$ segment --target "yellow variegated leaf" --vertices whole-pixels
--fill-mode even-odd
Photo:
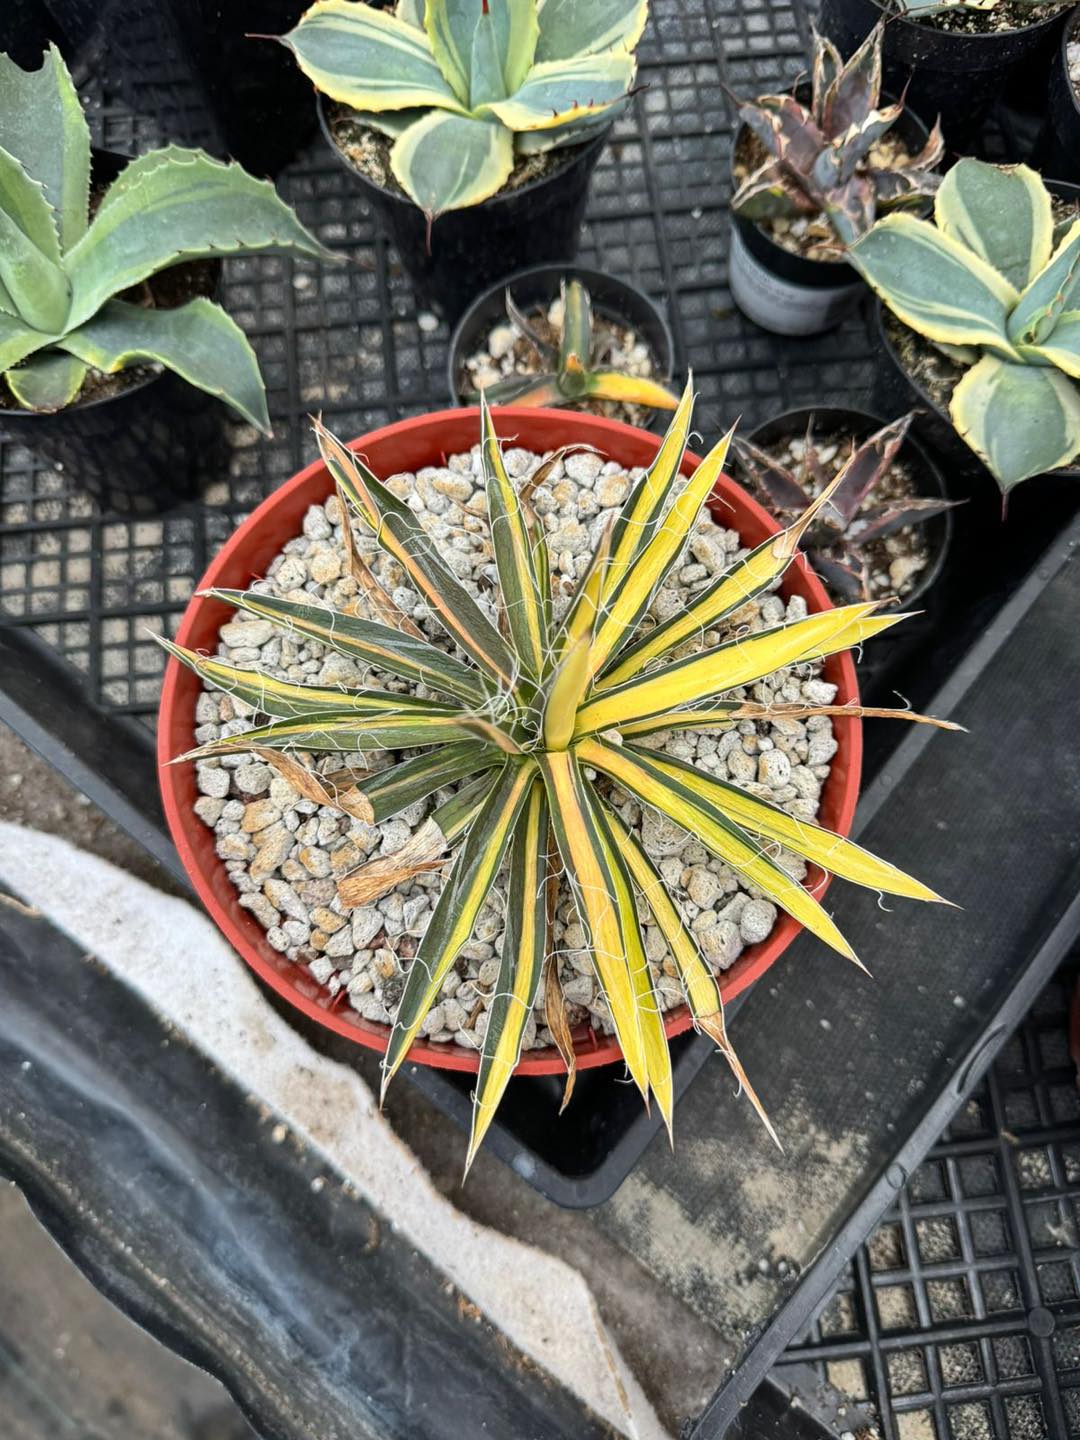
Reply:
[[[586,373],[585,393],[594,400],[615,402],[665,410],[676,410],[680,401],[664,384],[644,377],[637,377],[618,371],[593,370]]]
[[[613,592],[606,590],[603,616],[590,655],[591,670],[594,675],[632,633],[633,628],[647,608],[650,598],[683,549],[701,510],[722,471],[734,431],[730,430],[696,469],[664,517],[663,522],[637,557],[634,567]]]
[[[606,53],[538,63],[534,65],[520,87],[506,99],[482,105],[481,110],[495,115],[510,132],[525,132],[550,129],[601,113],[626,95],[633,82],[637,64],[631,54]]]
[[[812,822],[797,818],[740,788],[673,757],[629,748],[629,752],[663,774],[679,781],[746,829],[768,840],[773,840],[838,877],[871,889],[924,901],[941,902],[941,897],[928,887],[854,843]]]
[[[473,1103],[471,1134],[465,1169],[467,1173],[519,1059],[525,1027],[532,1010],[547,952],[548,931],[546,886],[549,830],[546,796],[542,781],[535,779],[512,841],[509,872],[509,891],[499,973],[489,1015]]]
[[[508,840],[526,799],[536,773],[532,762],[509,762],[466,836],[419,946],[408,976],[383,1065],[382,1095],[407,1054],[453,962],[472,934],[474,924],[501,864]]]
[[[853,625],[870,617],[876,604],[867,602],[824,611],[793,623],[734,640],[713,649],[678,661],[606,692],[586,704],[578,714],[576,734],[583,735],[675,709],[749,683],[787,665],[825,653],[842,637],[850,636]],[[849,638],[838,648],[848,648]]]
[[[744,701],[717,702],[707,707],[694,707],[619,726],[623,740],[671,729],[705,730],[730,728],[741,720],[750,719],[767,722],[775,720],[800,720],[819,715],[842,718],[889,718],[929,725],[952,731],[964,731],[963,726],[905,709],[860,706],[851,704],[821,705],[794,703],[767,703]]]
[[[633,1081],[644,1096],[649,1092],[649,1074],[633,981],[628,964],[622,928],[613,898],[615,886],[579,768],[569,751],[540,753],[539,762],[547,789],[554,833],[607,1004],[611,1011],[616,1034]]]
[[[559,663],[546,688],[543,710],[543,741],[548,749],[565,750],[573,736],[576,716],[589,684],[591,672],[591,651],[600,614],[600,602],[609,554],[610,530],[605,530],[588,568],[582,577],[570,608],[561,642]]]
[[[258,747],[343,752],[370,750],[393,750],[417,746],[453,743],[474,738],[468,718],[455,711],[434,708],[430,711],[414,711],[365,713],[357,710],[302,715],[275,721],[271,724],[209,742],[176,759],[191,760],[244,751]]]
[[[629,753],[626,749],[591,738],[575,747],[580,762],[599,768],[647,805],[655,807],[687,831],[832,948],[858,964],[855,954],[832,920],[816,900],[773,861],[760,843],[682,780],[664,772],[650,756]]]

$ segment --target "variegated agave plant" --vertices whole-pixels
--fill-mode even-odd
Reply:
[[[7,56],[0,55],[0,373],[19,407],[53,413],[76,399],[90,369],[113,373],[139,363],[160,363],[197,387],[219,396],[267,434],[270,429],[264,387],[256,356],[242,330],[222,308],[204,295],[172,308],[155,308],[137,289],[162,270],[195,259],[272,250],[334,260],[269,185],[200,151],[171,146],[133,159],[105,191],[91,216],[91,135],[81,104],[60,52],[51,46],[38,71],[24,71]]]
[[[550,369],[548,373],[515,375],[484,388],[488,403],[532,406],[571,405],[593,401],[607,401],[674,411],[678,398],[657,380],[593,366],[593,326],[591,296],[582,281],[574,279],[561,285],[562,321],[558,347],[545,338],[515,304],[510,289],[506,290],[506,307],[510,321]]]
[[[841,955],[856,957],[821,904],[776,862],[780,847],[871,889],[932,901],[934,892],[853,843],[640,742],[662,730],[727,728],[744,719],[866,713],[852,706],[768,705],[724,697],[783,666],[804,664],[858,644],[903,619],[867,603],[845,606],[702,650],[693,642],[782,576],[829,491],[792,526],[749,552],[678,614],[650,629],[642,626],[651,598],[679,557],[725,462],[731,436],[725,436],[681,487],[678,480],[694,402],[689,385],[653,463],[637,482],[590,561],[561,620],[553,614],[549,557],[541,522],[508,475],[488,407],[481,404],[482,460],[500,596],[497,623],[443,563],[414,513],[355,455],[319,426],[319,446],[345,510],[405,572],[453,644],[444,649],[428,642],[362,571],[379,622],[252,592],[210,591],[224,601],[440,697],[295,685],[162,643],[200,676],[272,718],[268,724],[191,751],[182,761],[255,750],[288,762],[290,778],[302,785],[320,784],[288,751],[339,752],[346,756],[407,748],[415,752],[384,770],[352,773],[338,804],[377,823],[437,791],[464,783],[418,831],[408,853],[374,860],[339,883],[345,903],[363,903],[457,849],[456,857],[410,969],[384,1063],[384,1089],[403,1061],[500,872],[509,872],[502,962],[480,1059],[469,1153],[470,1163],[519,1057],[524,1027],[544,977],[545,1011],[573,1077],[573,1052],[550,941],[552,900],[561,875],[570,886],[629,1073],[645,1097],[652,1093],[670,1127],[673,1103],[671,1062],[642,938],[639,911],[647,909],[667,940],[696,1025],[712,1036],[744,1079],[726,1036],[717,981],[642,844],[614,811],[607,780],[690,831],[717,856]]]
[[[398,183],[431,220],[446,211],[475,205],[497,193],[510,177],[517,157],[590,140],[610,123],[630,91],[637,68],[633,52],[647,22],[648,0],[400,0],[392,14],[353,0],[317,0],[283,41],[291,48],[302,70],[322,93],[356,110],[358,120],[392,137],[391,166]]]
[[[921,154],[882,162],[873,152],[904,112],[903,102],[881,106],[883,22],[878,23],[846,64],[831,41],[815,33],[811,96],[808,107],[791,94],[761,96],[754,102],[740,105],[739,118],[768,151],[768,158],[743,181],[731,202],[734,210],[755,223],[769,219],[826,216],[840,244],[848,245],[869,229],[879,211],[923,204],[934,192],[939,178],[933,171],[945,152],[940,125],[936,123]]]
[[[852,249],[850,259],[899,320],[935,345],[964,372],[947,405],[956,431],[988,467],[1004,493],[1025,479],[1080,459],[1080,217],[1055,226],[1052,196],[1034,171],[1025,166],[999,167],[965,157],[949,171],[936,197],[933,223],[905,215],[884,218]]]

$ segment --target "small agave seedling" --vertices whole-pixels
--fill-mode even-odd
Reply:
[[[546,374],[513,376],[484,388],[488,403],[531,406],[572,405],[589,401],[610,401],[674,411],[679,401],[666,387],[653,380],[613,370],[592,369],[593,334],[591,298],[586,287],[576,279],[562,285],[562,325],[559,347],[549,342],[517,307],[508,288],[505,303],[512,326],[530,343],[548,369]]]
[[[317,0],[283,41],[292,49],[299,66],[321,92],[357,111],[358,120],[392,137],[391,168],[400,185],[430,221],[446,211],[475,205],[497,193],[510,176],[517,157],[590,140],[611,122],[632,87],[637,67],[633,52],[647,22],[648,0],[404,0],[390,13],[353,0]]]
[[[740,105],[739,118],[768,151],[768,159],[746,178],[731,201],[735,211],[754,223],[773,219],[826,216],[840,245],[848,245],[869,229],[879,211],[922,205],[934,192],[940,179],[933,171],[945,152],[940,125],[936,123],[921,154],[880,164],[872,152],[905,111],[902,102],[880,106],[884,22],[879,22],[845,65],[831,41],[815,33],[811,99],[808,107],[790,94],[761,96],[756,102]]]
[[[948,173],[936,197],[933,223],[906,215],[881,219],[851,251],[852,262],[900,321],[932,342],[965,371],[950,395],[949,414],[958,433],[992,472],[1004,494],[1025,479],[1077,460],[1080,455],[1080,217],[1055,227],[1051,195],[1035,172],[1025,166],[999,167],[965,157]]]
[[[803,515],[815,504],[814,496],[836,480],[829,501],[817,509],[815,521],[806,532],[805,543],[810,562],[834,593],[849,600],[869,597],[869,574],[864,552],[873,543],[906,528],[921,524],[961,502],[911,496],[869,505],[877,485],[889,471],[905,439],[913,416],[909,414],[883,427],[857,446],[835,476],[819,458],[820,447],[813,437],[813,419],[808,427],[802,456],[794,471],[748,440],[734,440],[743,470],[763,496],[774,514],[787,521]]]
[[[53,412],[73,402],[91,368],[109,373],[140,363],[160,363],[201,389],[219,396],[260,428],[269,432],[265,393],[255,354],[242,331],[220,306],[204,296],[168,310],[116,298],[166,268],[193,259],[274,250],[332,259],[269,185],[198,151],[171,146],[131,161],[90,212],[91,136],[80,102],[60,52],[51,46],[39,70],[27,71],[0,54],[0,371],[15,402],[30,410]]]
[[[989,12],[997,8],[999,0],[897,0],[897,13],[903,16],[918,19],[953,10],[964,10]],[[1046,10],[1040,0],[1018,0],[1020,7],[1029,6],[1032,12]],[[1069,0],[1059,0],[1061,8],[1065,8]],[[1041,18],[1033,13],[1031,19]]]
[[[805,664],[858,644],[903,619],[860,602],[689,653],[687,646],[781,577],[833,486],[791,528],[769,537],[672,617],[650,628],[643,624],[651,597],[675,565],[723,467],[731,436],[725,436],[680,487],[680,470],[694,403],[689,385],[653,463],[639,479],[593,555],[561,621],[553,615],[551,568],[543,526],[509,478],[488,406],[481,401],[481,452],[500,596],[498,624],[443,563],[413,512],[354,454],[318,425],[318,441],[346,512],[405,572],[447,634],[446,649],[395,626],[259,593],[212,590],[213,597],[346,654],[373,671],[422,685],[441,698],[296,685],[162,642],[199,676],[273,718],[267,724],[194,750],[180,760],[244,753],[412,751],[382,771],[355,774],[349,805],[378,823],[447,787],[465,784],[437,807],[403,852],[371,862],[338,884],[342,900],[360,905],[457,849],[456,857],[411,966],[384,1062],[383,1091],[409,1052],[498,875],[507,875],[506,933],[475,1089],[470,1161],[512,1073],[543,976],[546,1013],[572,1074],[573,1056],[552,947],[549,880],[564,877],[570,887],[629,1072],[644,1097],[651,1091],[670,1127],[673,1103],[671,1061],[643,943],[640,912],[646,907],[667,941],[696,1024],[714,1038],[743,1078],[725,1034],[718,983],[646,850],[613,808],[609,783],[670,818],[842,956],[856,958],[825,909],[776,860],[781,846],[838,875],[875,890],[931,901],[935,892],[849,841],[642,742],[662,730],[725,728],[745,719],[863,713],[853,706],[761,705],[729,695],[782,666]]]

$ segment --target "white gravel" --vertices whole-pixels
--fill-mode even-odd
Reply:
[[[364,861],[399,849],[448,790],[380,825],[366,824],[299,796],[289,783],[249,754],[199,762],[195,814],[216,833],[216,848],[244,905],[266,931],[269,943],[305,969],[333,995],[346,990],[348,1003],[369,1021],[391,1023],[412,958],[443,882],[440,871],[421,875],[372,904],[348,911],[337,897],[337,881]],[[772,931],[777,909],[684,831],[614,788],[608,791],[617,809],[642,838],[714,969],[721,971]],[[827,716],[802,721],[744,722],[728,732],[675,732],[646,742],[746,787],[805,818],[813,818],[836,746]],[[448,466],[390,478],[389,487],[408,501],[453,569],[490,613],[494,567],[477,451],[450,457]],[[533,500],[548,530],[557,609],[583,568],[611,510],[622,502],[636,474],[586,452],[559,463]],[[498,968],[506,890],[498,880],[469,943],[448,975],[422,1033],[436,1042],[474,1047],[481,1043]],[[307,512],[300,536],[289,542],[252,589],[341,607],[358,595],[340,538],[341,511],[334,497]],[[277,677],[318,684],[376,684],[405,693],[410,688],[398,679],[360,671],[353,661],[239,613],[220,629],[219,655]],[[660,619],[678,610],[741,552],[739,535],[703,516],[682,561],[654,599],[650,612]],[[610,1034],[610,1014],[597,986],[568,889],[559,901],[555,933],[566,997],[595,1028]],[[358,545],[399,606],[445,649],[451,646],[397,566],[357,531]],[[759,700],[831,702],[835,689],[820,678],[820,665],[782,671],[741,694]],[[259,720],[244,704],[208,688],[198,699],[196,740],[201,743],[249,729]],[[722,633],[747,633],[806,613],[804,600],[770,594],[743,607]],[[644,937],[660,1003],[665,1009],[683,1003],[675,968],[658,929],[646,923]],[[527,1048],[551,1043],[541,997],[525,1031]],[[518,448],[505,455],[512,476],[529,475],[540,458]],[[401,755],[365,753],[357,767],[394,763]],[[806,872],[801,859],[781,853],[780,862],[799,880]],[[341,769],[341,755],[320,757],[319,769]],[[703,639],[713,645],[722,634],[710,631]]]

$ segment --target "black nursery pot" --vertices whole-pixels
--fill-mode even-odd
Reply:
[[[143,376],[114,394],[48,414],[21,409],[0,409],[0,437],[24,446],[63,469],[76,487],[88,492],[106,508],[123,514],[156,513],[194,495],[201,480],[219,471],[225,452],[223,403],[167,370]],[[109,183],[128,162],[129,157],[93,150],[93,181]],[[213,291],[220,284],[220,263],[216,264]]]
[[[285,46],[253,35],[282,35],[294,27],[311,0],[172,0],[172,9],[215,116],[228,154],[255,175],[275,175],[294,155],[316,127],[310,107],[311,86]]]
[[[625,281],[596,271],[567,264],[533,266],[504,279],[477,297],[461,317],[453,333],[448,354],[447,383],[453,405],[474,403],[465,380],[465,363],[495,326],[508,322],[504,296],[509,288],[519,308],[526,312],[538,306],[548,306],[559,295],[562,280],[580,280],[589,292],[594,311],[629,328],[647,345],[654,359],[654,379],[670,382],[674,369],[674,342],[666,317],[650,298]]]
[[[883,78],[886,87],[900,93],[907,84],[906,102],[928,122],[940,115],[946,142],[956,150],[979,131],[991,105],[1008,90],[1017,68],[1034,57],[1042,47],[1049,46],[1064,17],[1059,13],[1020,29],[981,34],[944,31],[933,25],[889,13],[877,0],[823,0],[820,18],[820,29],[847,59],[883,17],[889,15],[883,42]]]
[[[1080,38],[1080,8],[1068,13],[1050,71],[1045,121],[1037,150],[1039,168],[1042,172],[1059,176],[1068,181],[1080,180],[1080,102],[1068,74],[1067,48],[1070,38]]]
[[[318,98],[319,121],[333,152],[353,176],[401,258],[402,263],[421,300],[439,311],[453,325],[477,293],[526,265],[572,259],[578,250],[591,176],[610,132],[606,130],[582,146],[566,147],[564,161],[549,174],[469,208],[447,212],[435,221],[429,238],[427,221],[422,211],[406,197],[378,186],[353,165],[332,139],[324,99]]]
[[[787,411],[752,430],[747,438],[756,446],[768,449],[791,438],[804,438],[812,417],[814,435],[849,437],[860,443],[890,422],[883,416],[867,411],[842,407],[816,406]],[[953,532],[953,511],[944,511],[921,526],[929,544],[930,557],[915,586],[902,596],[902,608],[926,609],[928,597],[944,571]],[[915,494],[921,498],[952,499],[939,467],[909,431],[896,457],[907,465],[915,480]],[[886,411],[892,415],[903,412]]]
[[[732,227],[729,260],[729,286],[733,300],[744,315],[766,330],[789,337],[804,337],[819,334],[836,326],[856,307],[865,289],[864,282],[846,261],[817,260],[794,254],[775,242],[764,228],[731,210]],[[912,153],[918,153],[928,141],[928,130],[917,115],[905,110],[893,129]],[[733,194],[738,185],[734,173],[736,157],[748,127],[740,125],[734,136],[729,164]],[[801,99],[810,97],[806,85],[795,90]]]

